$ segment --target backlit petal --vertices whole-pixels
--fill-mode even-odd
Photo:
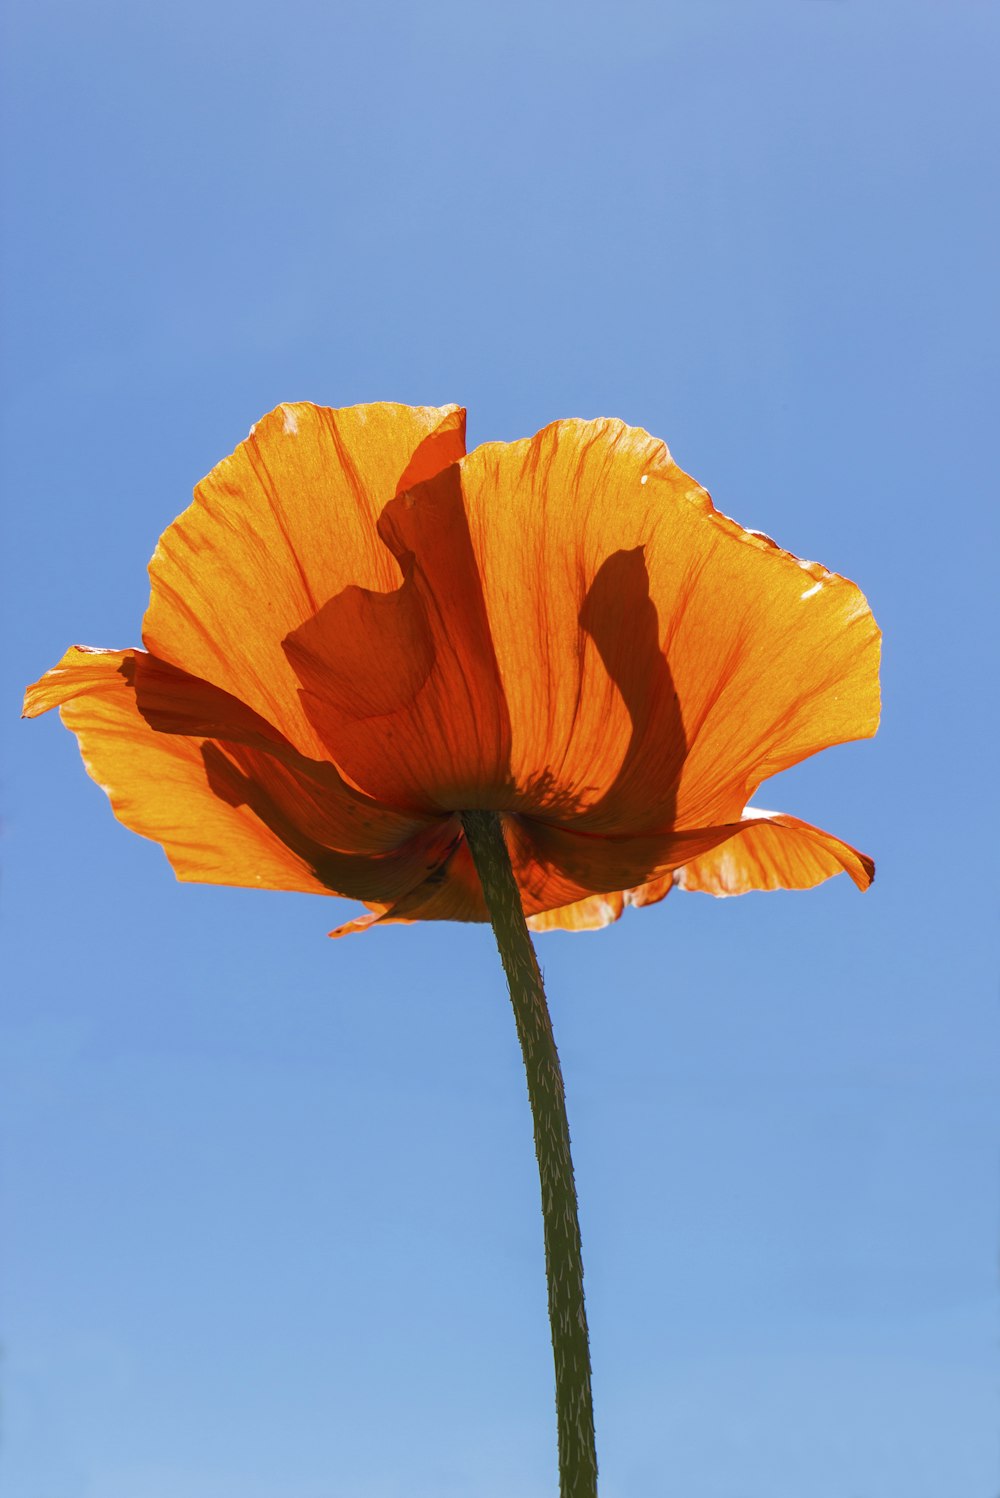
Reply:
[[[660,654],[656,613],[648,598],[641,553],[642,527],[630,508],[632,491],[642,495],[641,476],[670,468],[664,444],[619,422],[557,422],[529,441],[488,444],[473,451],[459,466],[468,524],[510,721],[513,794],[507,804],[513,809],[569,818],[595,806],[618,779],[649,781],[668,785],[677,774],[684,745],[675,696]],[[635,765],[636,723],[644,730],[652,718],[661,724],[652,756]],[[417,506],[443,481],[438,478],[413,497]]]
[[[610,839],[569,834],[563,837],[548,827],[515,816],[504,818],[505,838],[522,899],[522,907],[532,929],[594,929],[618,918],[626,904],[651,904],[664,897],[673,881],[669,868],[650,880],[622,878],[622,870],[646,870],[653,854],[673,858],[674,866],[685,859],[693,848],[702,849],[733,834],[733,828],[714,829],[669,842],[664,856],[662,841],[629,840],[624,847]],[[330,934],[341,935],[398,920],[453,920],[478,923],[489,919],[467,842],[462,838],[448,857],[428,878],[390,906],[381,905],[374,920],[363,917]],[[601,880],[607,879],[611,893],[601,893]]]
[[[793,818],[743,810],[762,779],[824,747],[876,731],[879,630],[855,585],[727,519],[650,435],[612,420],[556,422],[528,442],[489,444],[464,457],[464,412],[383,404],[333,411],[304,404],[278,407],[196,490],[194,503],[165,533],[153,559],[145,652],[72,651],[27,694],[29,716],[58,704],[122,821],[164,844],[180,878],[348,893],[369,908],[335,934],[415,919],[485,920],[484,900],[457,813],[477,807],[501,812],[525,914],[535,929],[592,929],[664,896],[674,883],[722,895],[752,888],[806,888],[844,868],[862,888],[871,881],[872,862],[836,838]]]
[[[510,732],[479,575],[468,532],[457,465],[453,465],[429,484],[396,498],[384,511],[377,528],[403,574],[403,583],[392,594],[353,587],[342,592],[285,640],[285,653],[303,688],[303,705],[327,752],[350,777],[370,793],[393,804],[449,811],[504,804],[509,785]]]
[[[281,406],[260,421],[242,444],[197,486],[193,503],[163,535],[150,565],[152,593],[144,624],[144,643],[153,654],[239,697],[311,758],[327,754],[301,702],[300,683],[285,657],[282,642],[347,587],[394,590],[401,579],[398,565],[377,534],[377,519],[404,479],[407,486],[425,479],[464,452],[464,413],[454,407],[430,408],[381,403],[335,411],[303,403]]]
[[[860,889],[868,889],[874,876],[874,862],[866,855],[828,833],[791,816],[748,808],[744,815],[745,826],[740,833],[677,870],[675,878],[679,888],[722,896],[739,894],[755,890],[808,889],[845,870]]]
[[[619,421],[559,421],[529,441],[479,447],[458,465],[467,524],[510,725],[512,791],[499,805],[594,832],[624,835],[733,822],[761,779],[827,745],[874,733],[878,710],[878,632],[862,596],[851,582],[799,560],[717,513],[706,493],[674,464],[663,444]],[[450,469],[408,496],[416,511],[437,501],[456,476]]]
[[[668,838],[610,838],[576,833],[518,817],[504,818],[506,839],[529,927],[534,931],[598,929],[618,920],[628,906],[642,907],[660,902],[674,886],[723,896],[757,890],[807,889],[845,871],[861,890],[868,888],[874,876],[873,860],[833,835],[788,815],[748,809],[738,823],[676,833]],[[487,915],[468,847],[462,840],[433,874],[396,902],[337,929],[337,936],[396,921],[438,919],[485,921]],[[604,880],[610,885],[608,892],[593,892]],[[655,871],[645,880],[636,872],[645,868]]]
[[[420,883],[445,860],[459,833],[446,820],[405,815],[373,802],[345,784],[330,764],[307,760],[258,716],[225,693],[141,652],[76,650],[27,692],[25,710],[29,717],[58,705],[64,722],[77,736],[87,770],[108,794],[117,817],[129,828],[162,844],[179,879],[321,893],[392,902]]]
[[[874,873],[872,860],[839,839],[794,817],[748,809],[738,832],[685,865],[654,880],[623,892],[591,896],[573,904],[529,917],[528,924],[534,931],[598,929],[620,918],[627,906],[646,906],[662,900],[674,885],[681,889],[722,896],[739,894],[755,890],[808,889],[845,870],[862,890],[870,886]]]
[[[658,903],[666,897],[675,882],[672,873],[636,888],[610,894],[589,896],[577,902],[529,917],[527,923],[533,931],[544,932],[553,930],[586,931],[599,929],[618,920],[628,906],[642,907]]]

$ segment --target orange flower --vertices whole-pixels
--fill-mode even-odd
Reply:
[[[655,438],[613,420],[555,422],[529,441],[486,444],[465,456],[463,411],[378,404],[335,411],[304,404],[279,406],[196,488],[194,502],[162,536],[150,565],[152,592],[140,650],[72,649],[26,693],[26,716],[57,706],[123,824],[162,844],[180,880],[340,894],[364,901],[370,912],[338,932],[404,919],[486,920],[486,908],[457,813],[477,807],[501,812],[526,914],[536,929],[598,927],[664,896],[673,883],[718,894],[811,886],[844,869],[862,889],[873,877],[872,861],[835,837],[796,819],[747,807],[760,781],[826,746],[875,733],[879,632],[856,586],[726,519]]]

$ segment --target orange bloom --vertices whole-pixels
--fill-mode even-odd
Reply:
[[[179,879],[342,895],[362,900],[370,912],[338,932],[394,920],[488,918],[458,814],[475,807],[501,812],[525,912],[535,929],[597,927],[663,897],[673,884],[717,894],[811,886],[844,869],[864,889],[874,874],[870,858],[800,820],[747,807],[761,781],[826,746],[874,734],[878,716],[878,629],[856,585],[729,521],[649,434],[612,420],[555,422],[529,441],[486,444],[465,456],[463,411],[378,404],[336,411],[303,404],[279,406],[196,488],[194,502],[163,534],[150,565],[152,589],[140,651],[73,648],[26,693],[26,716],[57,706],[122,823],[162,844]]]

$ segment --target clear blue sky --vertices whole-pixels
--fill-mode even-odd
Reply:
[[[567,1080],[582,1210],[604,1498],[995,1498],[1000,1480],[996,700],[997,76],[1000,11],[986,0],[806,0],[305,4],[14,0],[3,21],[5,366],[4,941],[3,1493],[26,1498],[553,1498],[554,1427],[537,1187],[520,1059],[489,930],[436,925],[327,942],[342,902],[176,885],[161,851],[120,828],[56,720],[16,725],[21,690],[72,643],[137,644],[149,553],[195,483],[277,401],[467,403],[471,442],[527,435],[557,415],[617,415],[660,434],[727,512],[859,581],[885,631],[885,719],[878,740],[825,753],[768,786],[760,801],[825,825],[877,857],[878,882],[864,897],[843,877],[817,891],[720,901],[678,894],[600,934],[539,939]]]

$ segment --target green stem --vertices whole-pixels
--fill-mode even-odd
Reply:
[[[462,813],[463,827],[482,886],[510,994],[526,1072],[540,1180],[551,1331],[554,1358],[561,1498],[597,1498],[597,1479],[588,1334],[584,1302],[581,1242],[562,1074],[539,969],[498,814],[484,811]]]

